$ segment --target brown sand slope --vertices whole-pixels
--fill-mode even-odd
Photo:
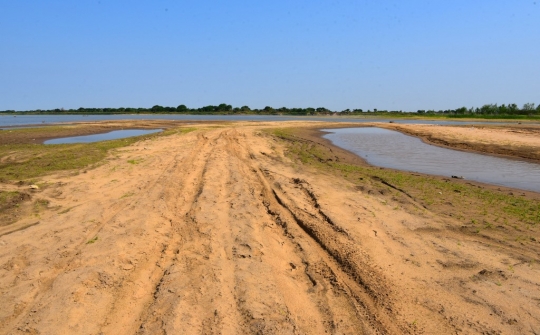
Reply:
[[[414,136],[418,136],[428,143],[449,147],[456,149],[492,154],[540,162],[540,126],[531,124],[527,125],[523,125],[503,126],[494,124],[492,125],[470,126],[445,126],[414,124],[379,124],[379,126],[400,131]]]
[[[253,126],[237,127],[229,126],[144,141],[116,152],[103,166],[75,176],[58,175],[45,178],[52,186],[39,190],[32,196],[49,200],[49,208],[15,223],[21,230],[0,236],[0,334],[75,334],[369,334],[538,333],[540,329],[540,267],[529,259],[538,259],[538,249],[512,249],[499,242],[488,243],[449,227],[456,223],[419,207],[413,211],[395,207],[388,199],[356,190],[349,182],[293,164],[283,154],[283,145]]]

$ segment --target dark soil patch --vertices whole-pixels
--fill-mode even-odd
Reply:
[[[22,205],[27,202],[31,201],[31,195],[27,193],[15,191],[0,191],[0,226],[8,225],[16,221],[22,212]]]

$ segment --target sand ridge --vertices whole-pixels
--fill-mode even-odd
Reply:
[[[379,123],[378,126],[399,131],[411,135],[419,137],[428,143],[448,147],[455,149],[498,155],[514,158],[527,160],[535,162],[540,162],[540,126],[535,124],[507,126],[494,124],[486,125],[449,126],[418,124],[395,124]]]

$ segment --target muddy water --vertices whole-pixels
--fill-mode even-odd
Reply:
[[[61,144],[84,143],[89,143],[117,139],[130,137],[150,134],[162,131],[162,129],[145,130],[135,129],[127,129],[125,130],[117,130],[106,133],[81,136],[58,138],[45,141],[44,144]]]
[[[479,154],[465,152],[443,148],[423,143],[420,139],[394,131],[372,127],[359,128],[327,129],[328,134],[323,136],[336,145],[352,152],[362,157],[370,164],[383,167],[429,174],[448,176],[462,176],[466,179],[498,185],[540,192],[540,164],[526,162]]]

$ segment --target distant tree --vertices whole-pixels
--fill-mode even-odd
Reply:
[[[228,105],[224,103],[223,103],[218,106],[217,105],[216,111],[224,112],[226,111],[230,111],[232,110],[232,106],[230,105]]]
[[[246,112],[252,111],[251,110],[249,106],[243,106],[240,108],[241,111]]]
[[[216,106],[210,105],[206,106],[205,106],[199,109],[200,111],[205,112],[214,112],[216,110]]]
[[[176,110],[179,112],[184,112],[188,111],[188,109],[185,105],[181,104],[182,105],[177,106]]]
[[[499,113],[498,112],[498,108],[497,104],[484,104],[480,109],[481,114],[487,115],[491,115]]]
[[[323,107],[320,107],[316,109],[316,112],[320,114],[326,114],[330,112],[331,111]]]
[[[525,103],[523,106],[522,110],[525,111],[533,111],[535,108],[535,103]]]
[[[154,105],[151,109],[152,112],[160,112],[164,110],[164,107],[159,105]]]
[[[288,114],[292,111],[286,107],[282,107],[276,110],[276,111],[279,115]]]
[[[513,103],[514,104],[509,104],[507,107],[509,115],[510,114],[517,114],[519,110],[518,111],[518,107],[517,104]]]
[[[462,107],[455,110],[456,115],[457,114],[465,114],[467,113],[467,109],[466,107]]]

